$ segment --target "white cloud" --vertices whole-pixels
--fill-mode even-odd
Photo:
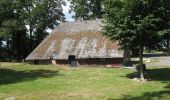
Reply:
[[[75,14],[73,13],[69,13],[70,6],[70,2],[66,1],[66,6],[63,6],[63,13],[65,14],[66,20],[67,21],[73,21],[75,20],[71,17]]]

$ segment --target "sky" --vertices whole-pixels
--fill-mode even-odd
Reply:
[[[66,20],[67,21],[73,21],[75,20],[71,17],[75,14],[73,13],[69,13],[70,6],[69,8],[70,4],[67,0],[66,2],[66,6],[63,6],[63,13],[65,14]]]

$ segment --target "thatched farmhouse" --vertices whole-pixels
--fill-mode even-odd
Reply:
[[[91,20],[89,21],[83,21],[69,22],[63,23],[57,26],[52,32],[49,36],[47,36],[43,42],[26,58],[26,61],[33,64],[50,64],[61,65],[80,66],[85,65],[89,66],[91,65],[95,66],[106,65],[112,66],[116,64],[122,64],[123,60],[123,50],[119,50],[119,48],[118,43],[110,41],[110,40],[101,34],[102,29],[101,26],[101,21],[99,20]]]

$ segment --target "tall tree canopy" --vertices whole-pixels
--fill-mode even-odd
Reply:
[[[71,6],[70,12],[75,12],[75,16],[72,16],[76,19],[75,20],[81,19],[82,20],[86,20],[98,18],[102,18],[102,16],[104,13],[103,6],[104,0],[69,0],[71,4],[70,8]]]
[[[7,49],[8,47],[12,53],[10,54],[8,51],[9,56],[11,55],[15,58],[21,59],[26,57],[28,53],[30,53],[44,38],[48,33],[47,32],[48,29],[52,29],[61,22],[65,20],[65,17],[64,17],[62,5],[66,5],[65,4],[64,0],[0,0],[0,33],[1,41],[6,41],[7,45]]]
[[[36,42],[39,44],[41,41],[47,34],[46,30],[49,28],[52,29],[60,22],[65,20],[65,19],[64,15],[62,11],[63,11],[62,5],[65,5],[65,2],[62,0],[18,0],[17,4],[19,5],[19,9],[21,14],[20,19],[21,17],[23,21],[24,20],[26,26],[27,24],[29,28],[30,42],[31,40],[30,44],[31,50],[37,45],[37,43],[33,48],[31,47],[33,43],[31,42],[34,42],[33,39],[34,38],[39,41]]]
[[[106,1],[104,6],[106,15],[105,13],[104,21],[103,21],[105,26],[103,28],[104,32],[102,33],[107,36],[112,40],[115,41],[119,41],[119,44],[124,48],[133,46],[138,48],[139,49],[140,67],[140,75],[141,79],[144,79],[143,70],[143,50],[144,46],[150,47],[150,48],[159,42],[157,38],[158,37],[159,37],[157,33],[163,30],[167,24],[166,25],[165,16],[169,15],[168,14],[163,12],[168,12],[168,8],[165,8],[164,4],[167,4],[166,0],[157,0],[157,2],[154,1],[156,0],[106,0]]]

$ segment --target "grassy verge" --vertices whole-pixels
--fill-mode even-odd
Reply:
[[[18,64],[20,65],[6,66],[1,66],[0,71],[0,100],[9,97],[15,97],[19,100],[116,100],[140,100],[170,100],[170,77],[169,79],[170,73],[170,67],[151,67],[148,71],[147,77],[148,77],[153,81],[144,82],[140,82],[134,81],[129,79],[129,75],[134,72],[128,69],[115,68],[90,68],[86,67],[72,68],[63,68],[54,66],[46,65],[42,65],[34,66],[36,65]]]

